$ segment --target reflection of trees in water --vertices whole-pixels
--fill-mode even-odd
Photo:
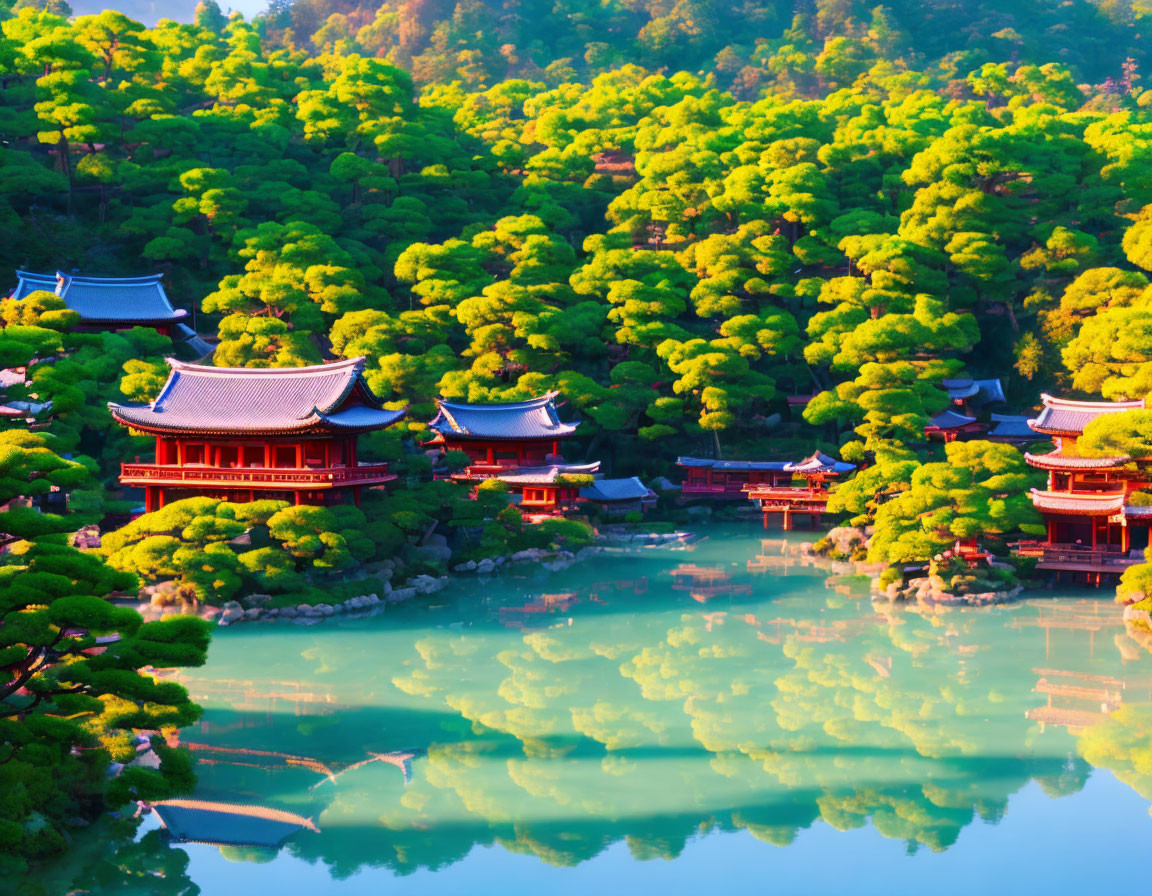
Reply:
[[[42,893],[46,896],[153,896],[198,896],[200,889],[188,876],[189,856],[184,850],[170,846],[160,830],[151,830],[137,840],[133,839],[138,826],[136,819],[106,819],[79,833],[67,855],[39,873],[36,880],[36,888],[26,891]]]
[[[1146,799],[1152,800],[1152,704],[1130,704],[1120,708],[1105,721],[1084,731],[1080,738],[1080,751],[1091,765],[1109,769],[1122,781]]]
[[[945,849],[977,818],[995,822],[1005,813],[1009,796],[1033,779],[1054,796],[1082,788],[1088,767],[1070,759],[1075,740],[1059,728],[1042,733],[1025,715],[1045,699],[1034,692],[1040,668],[1052,665],[1054,649],[1068,666],[1121,674],[1073,640],[1055,647],[1034,627],[1008,627],[1007,620],[1036,609],[878,613],[843,594],[817,591],[771,601],[736,600],[703,608],[659,594],[618,596],[600,589],[600,604],[575,603],[564,611],[573,621],[525,633],[492,626],[423,632],[405,652],[377,651],[368,659],[333,642],[311,656],[346,683],[372,665],[373,680],[363,683],[373,699],[324,718],[323,743],[349,772],[334,786],[302,771],[212,768],[205,786],[260,795],[305,815],[317,813],[323,835],[298,837],[289,848],[303,857],[327,862],[338,877],[375,864],[403,873],[455,863],[477,845],[497,845],[556,864],[575,864],[622,840],[638,858],[675,856],[703,830],[746,831],[765,842],[784,846],[819,819],[842,831],[867,826],[916,848]],[[313,717],[270,716],[260,741],[295,754],[314,748]],[[426,748],[407,787],[395,768],[353,765],[367,752]],[[251,744],[254,731],[237,728],[220,736]],[[226,713],[213,712],[213,723],[227,729]]]

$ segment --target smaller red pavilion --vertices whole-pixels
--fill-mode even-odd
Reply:
[[[599,463],[567,464],[560,452],[560,442],[575,432],[579,424],[561,422],[555,403],[558,393],[554,392],[525,401],[487,404],[467,404],[438,400],[438,414],[428,425],[435,435],[424,447],[466,453],[471,463],[451,477],[457,481],[476,483],[497,478],[507,485],[515,503],[532,516],[553,515],[575,507],[588,477],[599,471]]]

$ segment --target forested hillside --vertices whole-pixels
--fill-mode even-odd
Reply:
[[[715,73],[718,86],[750,99],[763,88],[813,97],[849,82],[879,60],[892,60],[951,81],[989,61],[1025,63],[1061,62],[1071,67],[1077,78],[1094,82],[1120,77],[1119,65],[1128,55],[1143,63],[1149,51],[1146,17],[1152,9],[1145,0],[1015,0],[1009,4],[976,0],[893,0],[882,5],[862,0],[752,0],[738,5],[707,0],[612,0],[604,3],[470,0],[378,3],[372,0],[273,0],[266,22],[269,37],[278,44],[327,51],[352,51],[387,59],[412,71],[419,83],[458,78],[468,85],[489,87],[508,77],[539,78],[551,83],[635,63],[647,68]]]
[[[166,650],[205,633],[143,627],[97,663],[79,659],[99,631],[126,632],[138,623],[91,596],[162,581],[185,599],[219,602],[257,589],[281,596],[333,588],[339,570],[403,553],[420,570],[416,541],[440,522],[482,533],[466,548],[476,557],[588,538],[573,520],[528,527],[497,492],[426,480],[432,463],[417,450],[437,396],[474,401],[524,398],[555,389],[583,424],[565,454],[600,459],[610,475],[667,475],[678,453],[791,459],[821,447],[865,468],[832,495],[831,511],[876,528],[870,558],[893,564],[930,558],[963,537],[1003,543],[1039,527],[1027,490],[1037,479],[1016,448],[983,442],[949,444],[945,460],[925,446],[925,425],[950,402],[940,382],[962,373],[1002,378],[1011,409],[1030,411],[1042,392],[1144,398],[1152,388],[1152,102],[1147,2],[971,2],[625,3],[279,3],[252,24],[204,0],[190,25],[167,20],[150,29],[117,12],[68,18],[63,3],[0,3],[0,271],[14,287],[16,269],[127,275],[163,272],[170,297],[219,342],[211,361],[220,366],[287,367],[365,355],[368,384],[393,407],[410,406],[406,424],[362,440],[364,457],[394,461],[407,483],[355,509],[189,499],[140,518],[105,539],[106,566],[73,535],[79,527],[132,509],[114,490],[120,462],[149,454],[152,442],[113,424],[105,403],[155,397],[176,347],[153,330],[85,333],[59,297],[45,292],[0,306],[0,367],[12,371],[3,395],[18,418],[0,433],[4,494],[10,548],[0,565],[6,605],[30,626],[0,630],[7,681],[2,736],[15,745],[0,768],[3,849],[34,858],[62,848],[62,834],[22,833],[35,817],[60,825],[75,812],[49,785],[56,778],[74,800],[103,792],[104,767],[134,755],[133,731],[195,714],[177,685],[157,693],[96,668],[201,662],[203,650]],[[1150,457],[1148,411],[1084,440],[1091,451]],[[115,787],[118,799],[188,788],[187,763],[174,753],[161,782],[146,774]],[[151,708],[52,725],[49,750],[15,720],[86,716],[93,700]],[[36,514],[25,504],[68,492],[68,515]],[[1152,575],[1148,566],[1129,571],[1129,591]]]
[[[366,353],[374,387],[422,417],[436,394],[481,399],[560,389],[588,420],[596,451],[658,465],[646,441],[669,455],[713,442],[740,447],[789,414],[784,396],[819,393],[798,421],[777,433],[799,439],[909,441],[941,405],[938,380],[963,368],[1008,375],[1010,396],[1029,407],[1041,386],[1072,385],[1059,354],[1065,347],[1081,388],[1123,391],[1130,366],[1118,367],[1096,335],[1110,324],[1109,295],[1139,296],[1149,265],[1144,207],[1151,201],[1149,100],[1137,62],[1113,56],[1114,80],[1090,89],[1063,63],[988,62],[969,72],[919,71],[875,36],[855,39],[854,63],[832,66],[827,48],[812,59],[798,48],[753,98],[737,99],[713,75],[659,74],[629,62],[590,81],[512,79],[478,90],[448,71],[421,88],[404,69],[357,53],[278,48],[256,27],[202,5],[195,25],[163,24],[149,31],[114,13],[68,20],[27,9],[3,23],[0,192],[7,231],[1,266],[115,272],[166,271],[172,293],[222,336],[216,364],[289,365]],[[135,362],[130,388],[143,395],[162,375]],[[825,27],[797,16],[791,33],[811,40]],[[1111,41],[1110,23],[1069,45]]]

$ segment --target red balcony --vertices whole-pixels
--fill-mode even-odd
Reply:
[[[1121,572],[1131,566],[1145,562],[1143,552],[1139,550],[1125,553],[1117,549],[1094,549],[1073,545],[1051,545],[1039,542],[1022,541],[1015,546],[1014,553],[1020,557],[1037,558],[1037,569],[1059,571],[1104,572]]]
[[[191,486],[261,489],[281,489],[290,488],[324,489],[353,485],[375,485],[393,480],[397,477],[389,472],[386,464],[362,465],[351,467],[307,468],[273,468],[251,467],[220,468],[196,465],[133,464],[122,464],[120,482],[128,486]]]

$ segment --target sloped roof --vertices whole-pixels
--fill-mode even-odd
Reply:
[[[946,410],[932,418],[927,428],[933,428],[941,430],[956,429],[972,424],[976,422],[976,418],[965,415],[950,410]]]
[[[162,801],[152,804],[161,821],[176,840],[224,845],[280,847],[288,837],[305,827],[313,831],[319,830],[312,820],[289,812],[263,807],[178,799]]]
[[[385,410],[362,378],[364,358],[300,368],[215,368],[168,359],[171,375],[156,399],[148,406],[108,404],[115,420],[144,430],[226,433],[236,432],[271,433],[314,431],[364,431],[385,428],[404,416],[404,411]]]
[[[1016,439],[1037,441],[1037,434],[1029,424],[1029,418],[1025,416],[990,414],[991,421],[995,424],[989,433],[989,436],[1007,439]]]
[[[1103,415],[1145,408],[1145,403],[1143,399],[1133,401],[1111,402],[1092,402],[1061,399],[1042,394],[1043,409],[1036,419],[1028,421],[1034,431],[1049,434],[1078,436],[1091,421]]]
[[[430,429],[444,436],[477,439],[558,439],[571,435],[579,424],[567,424],[560,421],[555,405],[556,391],[527,401],[481,405],[467,404],[438,400],[439,412],[429,424]]]
[[[1032,488],[1031,495],[1034,506],[1039,510],[1062,514],[1095,516],[1112,514],[1121,510],[1124,504],[1125,496],[1124,492],[1093,494],[1082,494],[1042,491]]]
[[[590,475],[599,471],[600,461],[587,464],[578,465],[572,464],[561,464],[538,467],[527,467],[515,468],[507,472],[501,473],[494,477],[505,483],[526,486],[555,484],[561,477],[569,475]]]
[[[174,326],[173,339],[174,343],[185,349],[197,359],[202,359],[214,351],[214,346],[202,338],[189,326],[183,323],[179,323]]]
[[[973,399],[975,403],[982,404],[1003,403],[1005,398],[1000,378],[979,379],[965,378],[942,379],[941,385],[948,393],[952,401],[961,401]]]
[[[580,497],[588,501],[599,502],[637,501],[651,497],[655,497],[654,493],[644,485],[638,477],[596,480],[592,486],[581,488]]]
[[[745,471],[784,471],[790,462],[784,461],[762,461],[722,460],[686,457],[681,457],[676,461],[679,466],[691,468],[709,468],[720,471],[736,472]]]
[[[22,299],[32,292],[42,290],[53,292],[62,297],[67,307],[77,312],[82,321],[93,323],[126,323],[137,322],[156,323],[180,321],[188,317],[188,311],[174,309],[161,284],[162,275],[126,278],[81,276],[59,272],[53,275],[17,271],[18,285],[12,294],[13,298]]]
[[[801,461],[787,464],[784,469],[789,472],[806,473],[822,473],[843,474],[856,469],[855,464],[839,461],[821,452],[818,451],[809,457]]]
[[[1125,456],[1101,457],[1091,458],[1064,454],[1058,451],[1037,455],[1026,452],[1024,456],[1027,463],[1040,469],[1061,470],[1083,470],[1108,469],[1121,466],[1131,461],[1131,457]]]

